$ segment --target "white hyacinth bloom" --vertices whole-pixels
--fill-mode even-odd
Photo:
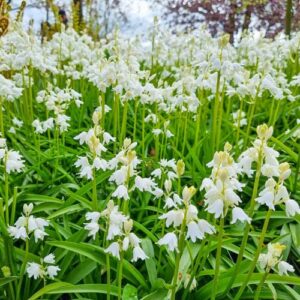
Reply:
[[[168,233],[156,243],[161,246],[163,245],[167,246],[170,251],[174,251],[174,250],[178,251],[178,240],[176,234],[172,232]]]

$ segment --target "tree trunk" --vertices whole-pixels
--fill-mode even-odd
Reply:
[[[291,33],[292,17],[292,9],[293,5],[292,0],[286,0],[286,7],[285,24],[285,34],[290,37]]]
[[[224,31],[230,35],[230,43],[232,43],[234,42],[235,24],[235,20],[237,8],[237,5],[236,0],[231,0],[230,3],[230,9],[228,18],[228,22],[224,25]]]
[[[248,30],[249,28],[250,23],[251,19],[252,12],[253,10],[253,6],[251,5],[247,5],[244,17],[244,19],[242,27],[242,31]]]

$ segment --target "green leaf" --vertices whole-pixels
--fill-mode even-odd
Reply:
[[[11,282],[14,281],[20,277],[14,276],[10,276],[12,277],[0,278],[0,286],[2,286],[6,285],[6,284]]]
[[[97,246],[88,244],[80,243],[76,243],[64,241],[52,241],[47,243],[49,245],[65,249],[87,257],[92,260],[102,265],[106,265],[106,254],[103,249]],[[126,261],[124,261],[123,270],[124,277],[136,285],[141,285],[147,288],[147,284],[143,276],[133,265]],[[112,261],[111,265],[112,269],[117,270],[117,262],[115,259],[111,259]]]
[[[124,287],[123,291],[122,298],[122,300],[138,300],[137,293],[137,288],[129,284],[128,284]]]
[[[145,260],[145,262],[148,274],[148,277],[152,287],[153,287],[157,279],[157,272],[156,263],[153,245],[151,240],[148,238],[142,240],[142,247],[148,257],[149,258]]]
[[[28,299],[31,300],[35,300],[42,296],[42,295],[49,294],[55,294],[76,293],[88,293],[107,294],[108,289],[108,285],[104,284],[88,284],[74,285],[64,282],[57,282],[48,285],[44,287],[37,292],[32,296]],[[117,294],[117,287],[112,285],[111,285],[109,289],[110,289],[110,294],[116,296]]]
[[[300,285],[300,279],[299,277],[291,276],[282,276],[275,274],[269,274],[265,282],[275,284],[275,283],[288,284]],[[213,280],[212,280],[201,288],[200,289],[196,294],[197,299],[205,300],[210,298],[212,289],[216,287],[213,287]],[[217,294],[220,294],[224,292],[231,277],[227,277],[221,276]],[[250,279],[248,284],[257,284],[260,282],[261,278],[264,274],[260,273],[253,273]],[[244,282],[247,276],[247,274],[239,274],[236,278],[233,287],[240,287]]]

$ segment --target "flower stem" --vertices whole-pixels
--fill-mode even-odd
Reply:
[[[244,232],[242,241],[237,259],[231,278],[223,295],[227,294],[231,288],[238,274],[243,257],[244,253],[247,243],[250,230],[250,224],[248,223],[247,222]],[[257,164],[255,180],[251,198],[250,203],[249,212],[248,214],[250,218],[252,218],[255,206],[255,200],[257,196],[261,171],[261,167],[263,158],[262,153],[262,146],[259,151],[259,155]]]
[[[6,170],[7,157],[7,153],[5,156],[4,169],[5,187],[5,210],[6,224],[9,224],[9,181],[8,174]]]
[[[118,270],[118,300],[121,300],[122,296],[122,279],[123,263],[123,253],[121,250],[120,256],[120,260]]]
[[[93,182],[92,199],[92,206],[94,211],[97,211],[98,204],[97,201],[97,184],[96,173],[94,169],[93,170]]]
[[[0,128],[2,136],[3,138],[4,136],[4,129],[3,114],[3,100],[1,96],[0,99]]]
[[[263,227],[262,232],[260,236],[259,243],[253,259],[252,262],[250,269],[246,278],[244,282],[240,288],[234,299],[235,300],[241,299],[240,298],[241,296],[248,283],[253,272],[255,268],[263,245],[265,234],[266,234],[269,222],[272,212],[273,211],[269,209],[269,210],[266,216]]]
[[[179,239],[179,250],[176,257],[175,266],[173,277],[172,287],[171,300],[175,300],[175,298],[177,287],[178,276],[180,261],[183,251],[184,247],[185,235],[186,219],[187,211],[188,207],[186,205],[185,209],[183,221],[181,225],[181,227]]]
[[[224,221],[224,217],[221,217],[219,227],[218,241],[217,248],[217,254],[216,259],[215,272],[213,285],[214,287],[212,291],[212,294],[211,299],[213,300],[215,299],[218,286],[219,277],[220,265],[221,260],[222,244],[223,235]]]
[[[25,257],[22,264],[20,272],[20,279],[18,284],[17,293],[16,299],[19,300],[23,299],[22,295],[20,298],[20,295],[23,279],[27,262],[28,258],[29,248],[29,242],[28,238],[26,238],[25,245]]]
[[[184,291],[182,299],[185,300],[190,289],[191,285],[199,267],[201,261],[203,249],[205,245],[206,241],[204,238],[201,242],[201,243],[198,254],[196,260],[196,262],[193,268],[190,279],[186,288]],[[200,269],[199,272],[201,271]]]
[[[262,277],[260,281],[254,296],[254,300],[259,300],[259,295],[260,297],[261,290],[267,277],[269,273],[267,270]]]
[[[216,92],[214,104],[213,111],[212,129],[212,149],[213,153],[215,151],[216,143],[217,124],[218,118],[218,114],[219,108],[218,110],[219,104],[219,95],[220,77],[221,75],[219,71],[218,74],[216,86]]]

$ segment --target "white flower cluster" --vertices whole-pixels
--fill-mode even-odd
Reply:
[[[6,100],[11,102],[18,98],[22,95],[22,88],[17,87],[14,81],[7,79],[2,75],[0,73],[0,98],[3,98],[3,100]]]
[[[163,125],[163,129],[157,128],[153,129],[152,132],[155,136],[164,135],[167,139],[173,137],[174,135],[168,128],[168,127],[170,123],[169,119],[168,121],[165,121]]]
[[[130,138],[125,138],[122,149],[114,158],[110,160],[109,165],[114,169],[116,169],[112,174],[109,179],[109,181],[118,184],[116,189],[111,196],[120,199],[129,200],[129,192],[133,191],[136,188],[143,192],[145,191],[154,194],[156,193],[156,183],[150,178],[143,178],[138,175],[137,167],[140,163],[140,161],[137,157],[134,149],[137,145],[137,142],[132,142]]]
[[[81,168],[79,173],[80,177],[85,177],[90,180],[95,176],[93,175],[94,171],[101,170],[106,171],[104,170],[110,169],[110,165],[106,160],[102,158],[102,153],[107,151],[106,145],[115,140],[108,132],[105,132],[99,124],[101,119],[101,109],[100,107],[94,111],[93,118],[94,128],[92,128],[87,132],[83,132],[78,135],[73,139],[79,140],[80,145],[86,144],[89,148],[89,152],[86,156],[82,156],[75,162],[75,166]],[[92,163],[89,161],[92,160]]]
[[[272,148],[267,145],[268,140],[270,139],[273,133],[273,127],[269,127],[265,124],[257,126],[257,130],[258,138],[253,143],[253,147],[251,147],[242,153],[239,158],[239,166],[242,172],[246,174],[250,177],[253,175],[254,171],[252,167],[253,162],[258,162],[261,158],[262,162],[261,171],[264,176],[270,177],[274,176],[278,176],[279,172],[278,168],[279,164],[277,158],[280,154]]]
[[[265,188],[259,193],[259,197],[255,198],[257,202],[262,205],[262,204],[266,205],[270,209],[275,210],[275,205],[278,205],[284,202],[285,206],[286,215],[291,218],[297,214],[300,214],[300,209],[299,205],[295,200],[291,199],[288,192],[286,187],[284,185],[284,180],[288,178],[291,173],[291,171],[288,163],[281,163],[278,167],[276,175],[278,176],[278,182],[272,177],[267,180],[265,184]]]
[[[180,196],[172,191],[172,182],[177,179],[179,176],[183,175],[185,168],[184,162],[181,160],[175,161],[175,159],[167,160],[162,158],[159,163],[159,167],[152,171],[151,176],[158,181],[164,182],[164,187],[165,191],[157,187],[154,194],[157,198],[164,197],[165,204],[163,208],[169,208],[176,207],[177,204],[180,203]]]
[[[22,128],[24,122],[23,121],[18,119],[19,118],[14,117],[12,120],[13,126],[12,125],[8,131],[9,132],[13,134],[17,133],[16,132],[16,128],[18,129]]]
[[[192,198],[196,191],[197,190],[193,187],[184,187],[182,194],[182,198],[178,197],[174,208],[158,218],[161,219],[166,220],[166,226],[167,228],[171,226],[174,228],[174,232],[169,232],[162,237],[157,243],[159,246],[166,245],[170,251],[178,251],[178,239],[176,231],[179,227],[184,226],[185,231],[187,227],[187,230],[185,236],[185,240],[191,239],[192,242],[196,242],[197,239],[202,240],[205,236],[205,234],[211,234],[215,233],[215,228],[205,220],[198,218],[198,211],[196,207],[190,203],[191,198]]]
[[[54,87],[50,84],[48,84],[48,89],[39,91],[39,92],[36,98],[37,102],[44,104],[48,112],[53,112],[54,116],[49,118],[45,121],[41,121],[37,119],[33,121],[32,125],[35,129],[35,133],[43,133],[49,129],[52,129],[56,126],[59,130],[60,133],[67,131],[70,125],[69,123],[70,117],[65,114],[69,107],[72,102],[74,102],[78,108],[82,105],[81,96],[78,92],[68,87],[69,83],[67,81],[67,86],[64,90],[57,87]]]
[[[29,262],[27,265],[26,270],[29,278],[33,277],[35,279],[41,278],[43,279],[49,277],[50,279],[54,279],[55,275],[56,277],[59,271],[61,271],[59,267],[55,265],[55,258],[54,254],[51,253],[42,259],[40,264],[33,262]]]
[[[105,218],[107,225],[107,234],[106,238],[108,242],[114,240],[104,252],[109,253],[116,258],[120,259],[120,251],[126,251],[132,248],[133,252],[132,262],[134,262],[140,259],[145,260],[147,257],[140,245],[141,240],[131,231],[133,226],[133,221],[123,214],[118,210],[118,206],[115,206],[113,200],[110,200],[107,205],[107,207],[102,213],[96,212],[90,212],[86,214],[86,219],[91,222],[85,224],[85,229],[89,231],[88,235],[93,237],[93,240],[100,228],[99,221],[100,217]]]
[[[288,272],[294,272],[295,270],[293,266],[286,262],[282,260],[281,256],[283,251],[286,247],[286,246],[279,243],[269,243],[268,246],[268,252],[265,254],[260,254],[258,261],[261,268],[265,269],[268,273],[271,269],[275,269],[276,265],[278,268],[278,273],[281,275],[288,275]]]
[[[38,240],[43,240],[46,235],[48,235],[45,231],[45,227],[49,225],[48,221],[42,218],[34,217],[36,216],[31,215],[33,209],[33,205],[31,202],[29,205],[25,204],[23,206],[23,215],[15,222],[14,226],[9,226],[8,229],[9,234],[15,239],[20,239],[25,240],[29,238],[31,233],[33,233],[35,240],[35,242],[38,242]]]
[[[23,158],[18,151],[10,150],[8,150],[5,138],[0,138],[0,160],[3,160],[4,166],[7,173],[9,174],[12,172],[16,172],[20,173],[24,167],[25,167]]]
[[[267,145],[268,140],[270,139],[273,133],[273,127],[269,127],[265,124],[264,124],[257,127],[258,139],[254,140],[253,146],[242,153],[239,159],[239,166],[242,172],[246,173],[248,176],[252,176],[254,170],[252,170],[252,163],[261,161],[261,171],[262,175],[268,177],[268,179],[265,184],[265,188],[259,193],[259,197],[255,199],[257,203],[267,205],[269,209],[275,210],[275,206],[284,202],[287,216],[293,216],[300,213],[300,208],[297,202],[289,197],[289,193],[284,185],[284,181],[291,175],[291,171],[288,163],[279,163],[278,158],[280,153]],[[276,181],[273,177],[278,178]]]
[[[244,111],[237,110],[237,111],[232,113],[232,118],[233,116],[234,124],[232,124],[236,127],[242,127],[246,125],[247,125],[247,120],[246,115]]]
[[[205,203],[206,209],[209,213],[214,214],[215,218],[225,217],[229,208],[232,208],[232,223],[236,223],[237,220],[249,222],[250,224],[251,220],[247,215],[238,205],[242,202],[236,191],[241,192],[244,185],[240,182],[238,180],[239,167],[230,154],[231,146],[230,144],[226,143],[223,151],[216,152],[212,161],[207,164],[208,167],[212,167],[212,172],[210,178],[205,178],[202,182],[200,190],[205,190]]]

